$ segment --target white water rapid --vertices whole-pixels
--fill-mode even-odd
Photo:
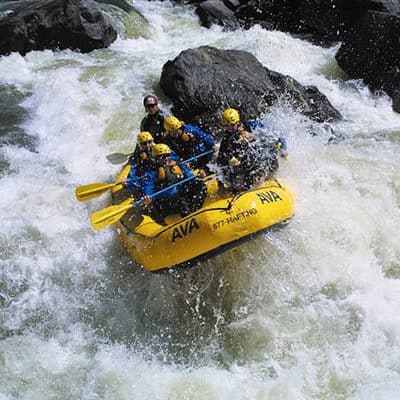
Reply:
[[[286,34],[255,27],[247,31],[223,32],[218,26],[209,30],[200,27],[193,9],[164,2],[136,1],[132,4],[150,20],[150,34],[147,38],[125,39],[121,37],[108,49],[87,53],[40,51],[0,58],[0,86],[16,102],[15,113],[24,117],[17,124],[22,140],[3,143],[0,155],[0,399],[225,400],[297,400],[320,399],[395,400],[400,399],[400,114],[393,113],[388,96],[372,94],[361,82],[346,82],[333,57],[339,46],[324,49]],[[119,168],[108,163],[104,155],[132,150],[143,113],[142,96],[156,92],[167,111],[171,105],[157,88],[162,66],[185,49],[203,45],[251,51],[266,67],[292,76],[301,83],[316,85],[343,115],[343,121],[331,127],[347,139],[328,146],[329,130],[312,122],[284,104],[272,108],[265,121],[288,140],[289,160],[282,163],[278,176],[296,195],[296,214],[287,226],[262,236],[190,270],[178,273],[155,275],[142,270],[130,261],[112,228],[95,233],[90,227],[89,214],[107,204],[107,196],[83,204],[74,200],[74,187],[87,183],[112,181]]]

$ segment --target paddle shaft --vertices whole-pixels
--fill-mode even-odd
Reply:
[[[182,184],[192,180],[196,178],[196,176],[192,176],[182,180],[163,189],[156,192],[149,196],[150,197],[152,198],[168,191]],[[143,199],[140,199],[140,200],[133,202],[132,205],[135,206],[140,205],[143,201]]]
[[[213,153],[214,151],[215,150],[210,150],[205,152],[204,152],[198,155],[192,157],[188,159],[181,161],[178,162],[178,164],[185,164],[202,157]],[[145,176],[144,175],[136,178],[139,180],[143,180]],[[140,185],[136,184],[134,185],[138,186]]]
[[[112,183],[97,183],[85,185],[77,188],[75,192],[78,201],[85,201],[93,199],[103,194],[112,188],[122,183],[120,182],[116,182]],[[187,163],[194,160],[212,153],[213,151],[211,150],[190,158],[179,163],[180,164]],[[140,183],[136,182],[131,182],[131,184],[141,189]],[[137,177],[138,181],[143,180],[144,176],[140,176],[142,177]]]
[[[215,150],[210,150],[205,152],[204,152],[196,156],[194,156],[186,160],[180,161],[179,164],[188,163],[194,160],[199,158],[213,153],[214,151]]]
[[[91,215],[91,221],[92,225],[95,230],[99,230],[104,228],[120,220],[124,216],[127,211],[135,206],[141,205],[144,199],[140,199],[140,200],[132,202],[131,204],[123,202],[123,204],[110,206],[104,209],[97,211]],[[153,194],[151,197],[161,194],[169,190],[174,188],[179,185],[183,184],[196,178],[195,176],[191,176],[181,181],[167,187]]]
[[[196,176],[192,176],[184,179],[161,190],[154,193],[149,197],[154,198],[152,197],[157,196],[182,184],[192,180],[196,178]],[[209,150],[199,155],[195,156],[181,162],[178,163],[180,164],[187,163],[194,160],[214,152],[213,150]],[[140,205],[143,201],[143,199],[142,199],[132,203],[133,206]]]
[[[125,214],[128,210],[135,206],[141,205],[144,200],[143,198],[134,202],[133,200],[131,204],[123,204],[111,206],[101,210],[97,211],[91,215],[91,222],[94,229],[99,230],[104,228],[120,220]],[[188,182],[195,179],[197,176],[191,176],[152,194],[150,197],[153,198],[156,196],[166,192],[178,186]],[[208,151],[183,161],[182,163],[189,162],[193,160],[212,153],[214,151]]]

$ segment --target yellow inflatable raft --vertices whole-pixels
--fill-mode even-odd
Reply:
[[[147,216],[139,214],[138,209],[133,209],[124,216],[116,225],[122,241],[132,259],[142,265],[145,269],[153,272],[179,266],[187,266],[215,255],[239,244],[246,239],[271,227],[285,222],[294,215],[294,201],[292,195],[275,179],[268,180],[256,188],[233,196],[229,193],[221,194],[215,179],[206,179],[208,195],[202,208],[195,212],[183,218],[177,215],[166,217],[167,226],[160,225]],[[112,189],[113,204],[119,204],[127,199],[129,192],[118,185]],[[126,166],[118,177],[118,180],[128,176],[130,166]]]

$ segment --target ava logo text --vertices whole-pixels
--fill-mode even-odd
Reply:
[[[173,242],[174,244],[177,239],[182,239],[193,232],[194,230],[199,229],[200,229],[198,224],[195,218],[191,218],[193,219],[188,220],[184,223],[181,224],[174,228],[172,235],[172,244]]]
[[[257,193],[257,195],[263,205],[265,203],[270,203],[284,200],[275,192],[273,191],[263,191],[265,192]]]

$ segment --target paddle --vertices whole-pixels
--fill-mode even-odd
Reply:
[[[94,183],[78,187],[75,191],[75,194],[78,201],[82,202],[96,198],[106,192],[113,187],[119,185],[121,182],[115,182],[111,183]]]
[[[121,182],[115,182],[113,183],[95,183],[81,186],[77,188],[75,192],[77,200],[82,202],[93,199],[107,192],[108,190],[117,185]],[[210,150],[190,158],[179,163],[181,164],[189,162],[209,154],[213,153],[213,150]]]
[[[207,151],[202,153],[198,155],[194,156],[190,158],[179,162],[179,164],[185,164],[190,162],[194,160],[210,154],[214,153],[214,150],[209,150]]]
[[[107,160],[114,164],[114,165],[121,164],[127,161],[128,159],[133,153],[126,154],[122,153],[113,153],[106,156]],[[209,150],[209,151],[203,153],[199,156],[207,155],[213,153],[213,150]],[[193,157],[188,160],[182,161],[182,163],[188,162],[200,157],[196,156],[194,157]]]
[[[113,153],[108,155],[107,154],[106,158],[109,162],[115,165],[121,164],[126,162],[128,159],[133,153],[126,154],[122,153]]]
[[[120,220],[128,210],[135,206],[140,205],[143,201],[143,199],[137,201],[128,203],[128,205],[126,201],[121,204],[117,205],[110,206],[101,210],[94,212],[90,217],[91,222],[92,226],[95,230],[100,230]],[[152,198],[155,196],[163,193],[187,182],[196,178],[196,176],[192,176],[167,187],[155,193],[151,196]]]

